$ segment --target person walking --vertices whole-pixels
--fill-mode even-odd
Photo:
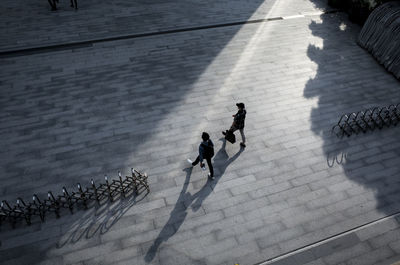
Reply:
[[[187,159],[187,161],[193,166],[197,165],[200,161],[200,165],[204,170],[205,168],[203,161],[204,158],[207,162],[209,169],[208,177],[212,179],[214,178],[214,172],[212,163],[211,159],[214,155],[214,145],[210,138],[209,134],[207,132],[203,132],[202,135],[202,141],[199,146],[199,154],[194,162],[191,161],[193,160]]]
[[[247,146],[245,145],[246,139],[244,133],[245,120],[246,116],[246,112],[244,103],[237,103],[236,105],[238,108],[238,112],[234,115],[231,116],[234,117],[234,120],[229,130],[223,131],[222,133],[225,137],[227,133],[232,133],[236,131],[237,130],[239,130],[242,138],[242,143],[241,141],[240,146],[245,147]]]

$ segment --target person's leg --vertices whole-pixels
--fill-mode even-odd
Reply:
[[[245,144],[246,140],[244,132],[244,128],[242,128],[241,130],[240,128],[240,132],[242,139],[242,143]]]
[[[212,163],[211,158],[207,158],[206,160],[209,168],[210,173],[210,177],[213,178],[214,176],[213,166]]]
[[[56,10],[56,5],[55,0],[48,0],[49,3],[53,11]]]
[[[199,155],[194,162],[193,161],[192,166],[194,166],[198,164],[200,160],[200,159]]]
[[[246,148],[245,140],[246,142],[246,139],[244,133],[244,129],[241,129],[239,130],[242,138],[242,143],[241,141],[240,146],[244,148],[245,146]]]

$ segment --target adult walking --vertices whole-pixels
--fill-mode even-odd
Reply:
[[[238,112],[234,115],[231,116],[234,117],[234,120],[229,130],[223,131],[222,134],[226,136],[228,133],[232,133],[236,131],[237,130],[239,130],[242,138],[242,142],[239,144],[243,147],[247,147],[246,146],[245,144],[246,140],[244,133],[245,120],[246,116],[246,112],[244,103],[237,103],[236,105],[238,109]]]
[[[199,146],[199,155],[193,163],[192,160],[188,159],[186,160],[193,166],[197,165],[200,161],[200,167],[205,168],[203,161],[204,158],[207,162],[209,169],[209,175],[208,173],[209,178],[213,179],[214,177],[214,172],[212,163],[211,159],[214,155],[214,145],[210,138],[209,134],[207,132],[203,132],[202,135],[202,141]]]

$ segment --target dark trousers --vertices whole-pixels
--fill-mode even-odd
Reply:
[[[71,2],[71,7],[75,7],[73,8],[78,9],[77,2],[77,0],[73,0],[69,1]]]
[[[207,162],[207,164],[209,168],[210,173],[210,177],[213,177],[214,174],[212,162],[211,163],[211,158],[205,158]],[[194,166],[198,164],[200,160],[200,159],[199,155],[194,162],[191,164]]]
[[[237,130],[239,130],[241,135],[243,144],[245,144],[246,140],[244,133],[244,128],[240,129],[239,129],[234,126],[230,126],[232,127],[228,130],[232,132],[232,133],[235,132]]]
[[[49,3],[52,9],[52,11],[57,10],[56,5],[56,0],[48,0]]]

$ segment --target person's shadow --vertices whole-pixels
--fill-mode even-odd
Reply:
[[[192,171],[192,167],[183,169],[183,171],[186,171],[186,177],[180,194],[167,222],[162,229],[154,242],[147,252],[145,258],[144,258],[146,262],[151,262],[154,258],[155,254],[156,254],[159,247],[163,241],[166,241],[176,233],[184,221],[187,215],[187,209],[192,201],[190,193],[186,192],[189,184],[190,178]]]
[[[223,175],[226,169],[231,163],[237,159],[244,150],[241,146],[240,150],[234,155],[230,159],[225,149],[226,143],[224,138],[218,139],[223,142],[222,146],[216,154],[214,158],[214,166],[218,171],[217,176],[213,179],[208,179],[204,186],[192,196],[187,190],[190,180],[191,173],[193,168],[191,167],[183,169],[186,173],[186,177],[181,191],[174,208],[172,211],[168,220],[147,252],[144,260],[148,263],[153,260],[162,242],[165,242],[177,232],[187,216],[187,208],[191,205],[193,211],[197,211],[201,206],[203,202],[211,193],[214,189],[216,185]]]
[[[210,195],[230,164],[237,159],[244,150],[243,146],[233,157],[229,157],[226,151],[226,140],[223,138],[218,139],[223,142],[222,146],[216,154],[214,158],[214,166],[218,171],[219,174],[212,180],[208,179],[207,183],[196,193],[193,196],[193,200],[195,200],[192,206],[193,211],[197,211],[201,206],[204,200]]]

